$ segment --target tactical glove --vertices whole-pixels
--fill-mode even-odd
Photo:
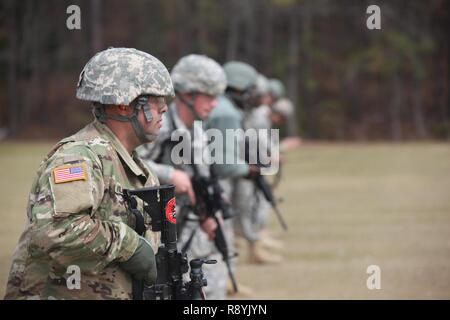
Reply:
[[[138,246],[136,250],[129,260],[120,263],[121,268],[125,271],[129,273],[135,280],[143,280],[145,284],[149,286],[154,284],[156,280],[157,272],[155,255],[151,246],[145,238],[141,237],[140,238]]]
[[[247,176],[245,178],[249,179],[253,179],[257,177],[261,174],[261,170],[260,170],[259,166],[250,164],[249,167],[249,172]]]

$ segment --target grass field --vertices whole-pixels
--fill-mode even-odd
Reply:
[[[411,144],[310,144],[287,156],[287,163],[283,170],[283,180],[276,193],[285,199],[280,206],[289,224],[289,232],[282,233],[275,219],[271,218],[271,228],[285,243],[283,254],[285,260],[282,264],[274,266],[251,266],[240,262],[238,269],[238,278],[257,292],[252,298],[280,299],[411,299],[450,298],[450,144],[415,143]],[[3,143],[0,147],[0,205],[1,211],[0,238],[0,295],[3,296],[12,252],[24,225],[27,195],[36,169],[51,144]],[[373,264],[381,267],[381,290],[368,290],[366,286],[366,268]]]

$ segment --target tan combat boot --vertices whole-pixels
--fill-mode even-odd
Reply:
[[[247,241],[245,238],[241,236],[236,234],[234,239],[235,241],[235,246],[238,251],[244,250],[245,249],[245,245]]]
[[[276,264],[281,262],[282,260],[281,256],[271,253],[268,252],[263,249],[260,241],[256,241],[254,242],[250,242],[249,245],[248,259],[249,263],[254,264],[262,265],[267,264]]]
[[[266,249],[270,251],[278,251],[284,249],[284,243],[281,241],[276,239],[269,235],[270,234],[265,233],[264,235],[261,235],[260,240],[262,246]]]

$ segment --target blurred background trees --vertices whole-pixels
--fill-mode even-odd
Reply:
[[[158,1],[131,0],[126,2],[117,0],[25,0],[21,1],[2,0],[0,6],[0,138],[59,138],[77,130],[91,118],[89,105],[74,98],[79,73],[93,53],[111,46],[133,47],[154,54],[170,69],[181,56],[190,53],[207,54],[222,63],[232,59],[243,60],[253,65],[266,76],[280,78],[286,85],[288,96],[295,102],[302,136],[312,139],[367,141],[381,139],[401,140],[412,139],[450,139],[449,68],[448,22],[450,5],[448,0],[413,1],[399,0],[364,1],[360,0],[170,0]],[[366,7],[375,3],[381,7],[381,30],[367,30],[366,25]],[[81,9],[81,30],[67,30],[66,25],[66,7],[76,3]]]

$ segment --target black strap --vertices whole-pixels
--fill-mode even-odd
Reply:
[[[195,110],[195,107],[193,102],[192,101],[188,101],[182,97],[180,93],[176,91],[177,98],[187,106],[196,119],[201,121],[202,120],[198,114]],[[197,97],[198,93],[194,92],[192,93],[191,94],[194,101],[195,101],[196,97]]]
[[[137,201],[135,197],[127,194],[124,194],[124,198],[126,199],[129,211],[134,215],[135,219],[135,230],[140,236],[144,236],[146,231],[143,214],[137,208]]]

